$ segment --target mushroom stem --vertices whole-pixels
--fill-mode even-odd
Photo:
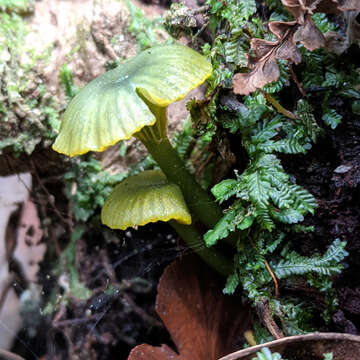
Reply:
[[[179,235],[195,253],[201,257],[209,266],[222,275],[226,276],[230,275],[233,271],[233,267],[230,261],[222,254],[214,249],[208,249],[205,245],[202,237],[195,227],[194,225],[184,225],[179,223],[174,220],[171,220],[170,223]]]
[[[158,164],[169,180],[178,185],[182,191],[183,195],[192,215],[198,218],[202,223],[211,228],[215,226],[222,216],[222,211],[211,196],[199,185],[191,174],[187,170],[183,161],[178,155],[176,151],[172,146],[167,138],[162,138],[161,141],[154,142],[154,141],[149,142],[142,139],[145,146]]]

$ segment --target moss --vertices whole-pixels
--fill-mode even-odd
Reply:
[[[0,0],[0,12],[8,12],[6,13],[14,12],[20,14],[27,14],[32,12],[34,7],[33,5],[33,1],[31,0]]]
[[[56,134],[56,130],[59,126],[58,113],[58,106],[43,84],[40,68],[48,58],[49,52],[38,54],[32,49],[27,47],[25,43],[27,28],[23,19],[16,14],[0,13],[0,155],[5,148],[11,147],[16,154],[24,153],[31,154],[39,143],[44,147],[48,147]]]

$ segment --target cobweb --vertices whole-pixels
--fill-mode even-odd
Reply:
[[[22,266],[14,262],[9,268],[11,273],[18,274],[13,280],[10,287],[20,301],[20,311],[22,326],[19,332],[11,328],[5,322],[0,320],[0,334],[7,334],[14,339],[13,352],[19,354],[25,359],[113,359],[127,359],[128,353],[136,344],[145,342],[156,345],[170,341],[169,336],[154,312],[154,305],[158,280],[166,265],[179,256],[187,256],[192,251],[181,244],[175,232],[165,223],[150,224],[137,230],[114,231],[100,226],[99,217],[95,216],[91,223],[86,224],[85,230],[76,242],[74,264],[63,264],[54,252],[57,245],[53,244],[54,232],[44,232],[42,240],[34,245],[47,244],[47,255],[35,261],[41,261],[41,268],[33,282],[29,281]],[[72,292],[75,285],[90,292],[88,298],[78,299]],[[70,236],[65,230],[57,239],[62,247]],[[38,209],[45,206],[37,197],[32,198]],[[76,270],[78,284],[71,280],[73,270]],[[20,223],[18,218],[11,223]],[[23,204],[19,209],[25,209]],[[67,216],[63,211],[62,216]]]

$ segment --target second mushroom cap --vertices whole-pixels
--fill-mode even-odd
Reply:
[[[151,222],[175,220],[180,223],[185,224],[191,224],[191,216],[188,210],[180,189],[176,184],[169,182],[165,175],[159,170],[148,170],[134,176],[129,177],[119,184],[114,189],[107,199],[101,213],[101,218],[103,223],[111,228],[124,230],[130,227],[141,226]]]

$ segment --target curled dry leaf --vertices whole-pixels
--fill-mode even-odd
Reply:
[[[357,20],[360,13],[360,8],[359,11],[349,11],[345,13],[345,18],[347,22],[347,43],[350,45],[360,40],[360,22]],[[360,0],[359,3],[360,5]]]
[[[341,12],[347,11],[351,11],[355,10],[360,11],[360,1],[358,0],[321,0],[316,9],[317,12],[323,12],[329,14],[337,14]]]
[[[296,64],[301,63],[301,56],[296,44],[301,43],[310,51],[323,47],[325,44],[325,39],[323,35],[313,22],[311,16],[316,9],[319,1],[309,0],[282,0],[283,4],[287,7],[296,20],[289,22],[269,22],[269,30],[276,36],[277,40],[273,42],[260,39],[251,39],[251,50],[255,56],[253,57],[248,56],[248,66],[252,71],[248,73],[237,73],[234,77],[233,89],[235,94],[247,95],[271,82],[277,81],[281,73],[277,64],[277,59],[288,60]]]
[[[288,60],[296,64],[301,63],[301,55],[296,45],[300,41],[307,49],[311,51],[324,46],[325,40],[322,34],[317,28],[309,15],[305,15],[303,25],[299,25],[298,21],[288,22],[273,22],[269,23],[269,30],[278,38],[275,42],[259,39],[251,39],[251,51],[256,55],[253,57],[248,56],[248,67],[253,70],[248,73],[237,73],[234,77],[233,89],[235,94],[247,95],[269,83],[276,81],[280,77],[280,72],[276,59]]]
[[[339,33],[334,31],[329,31],[324,34],[325,39],[325,43],[324,50],[329,53],[333,53],[337,55],[340,55],[347,50],[348,46],[347,38],[343,36]]]
[[[156,304],[156,311],[169,331],[176,346],[178,354],[167,345],[156,347],[145,344],[139,345],[131,351],[128,360],[215,360],[239,347],[239,340],[242,335],[250,326],[250,314],[249,309],[241,305],[238,298],[222,295],[222,289],[223,279],[218,279],[212,271],[192,256],[188,256],[182,260],[178,260],[168,266],[160,279]]]
[[[312,19],[310,15],[306,15],[305,20],[303,25],[302,25],[296,30],[293,38],[295,43],[301,42],[309,51],[313,51],[319,48],[324,47],[325,43],[325,39],[321,31],[317,28]]]
[[[251,40],[251,50],[255,56],[253,57],[248,56],[248,67],[253,70],[248,73],[237,73],[234,77],[233,89],[235,94],[247,95],[259,88],[261,88],[268,83],[275,81],[280,77],[280,71],[275,59],[288,59],[297,64],[301,61],[301,56],[299,51],[293,41],[294,26],[298,26],[296,22],[273,22],[268,25],[270,30],[278,38],[274,42],[256,38]]]
[[[360,0],[282,0],[283,4],[300,24],[303,24],[306,15],[312,15],[316,12],[321,12],[331,14],[337,14],[341,12],[355,10],[360,10]]]
[[[314,12],[317,6],[320,2],[322,0],[282,0],[283,5],[285,6],[297,21],[300,24],[304,24],[305,20],[305,17],[307,14],[312,15]]]
[[[340,33],[332,31],[328,32],[324,34],[326,41],[324,48],[324,50],[330,53],[334,53],[340,55],[344,52],[353,44],[360,40],[360,24],[357,20],[357,18],[360,13],[359,11],[345,11],[344,14],[344,18],[346,22],[346,36],[342,36]]]

